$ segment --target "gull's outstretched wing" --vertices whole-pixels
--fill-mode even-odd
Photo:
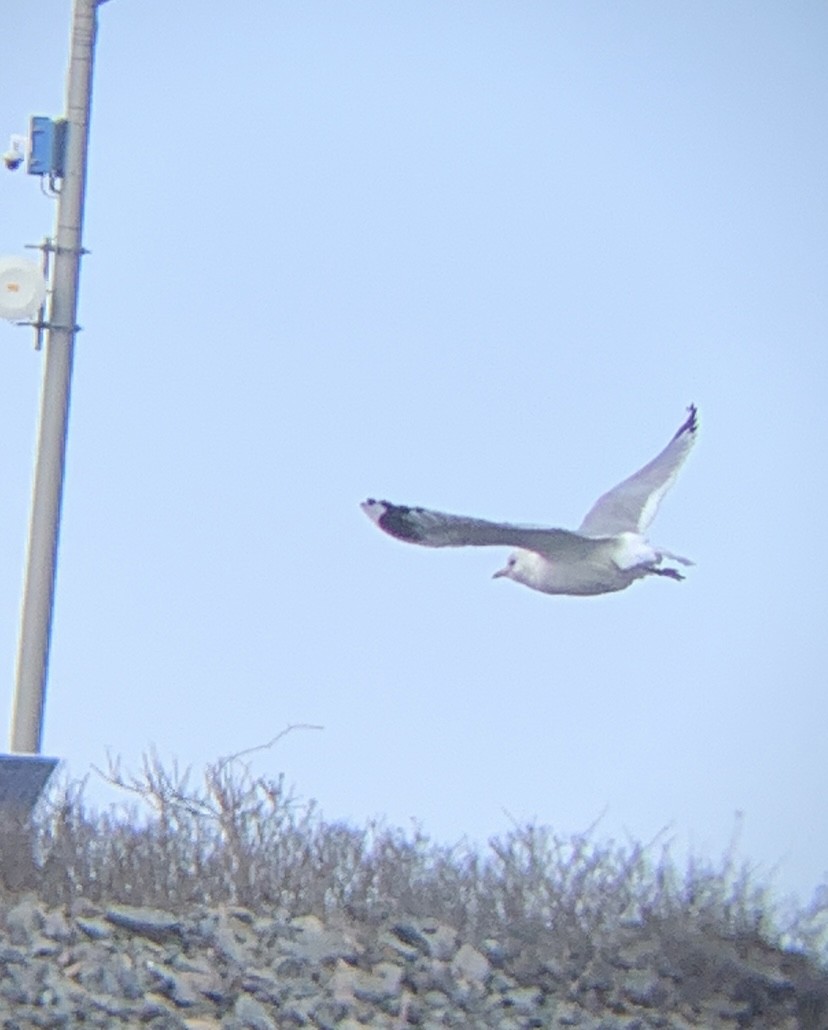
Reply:
[[[548,556],[573,560],[586,559],[593,555],[600,545],[598,541],[562,529],[525,527],[448,514],[416,507],[397,505],[384,501],[369,499],[361,504],[363,511],[384,531],[397,539],[430,547],[503,546],[526,549]]]
[[[674,481],[694,442],[697,426],[697,412],[694,404],[688,408],[688,417],[662,452],[641,469],[599,498],[587,515],[577,532],[590,537],[610,536],[627,531],[643,534],[654,518],[662,498]]]

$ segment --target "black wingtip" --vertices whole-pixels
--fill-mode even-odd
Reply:
[[[377,523],[383,530],[392,536],[403,541],[416,542],[420,540],[422,536],[421,530],[410,518],[411,513],[417,511],[418,509],[402,505],[394,505],[387,502],[382,502],[386,505],[386,509]]]
[[[382,530],[393,537],[408,542],[419,542],[422,538],[422,529],[410,515],[422,512],[421,508],[393,504],[387,501],[369,498],[361,506],[365,512],[376,524]]]
[[[698,425],[697,408],[695,404],[691,403],[688,408],[688,416],[675,434],[674,440],[686,433],[695,434]]]

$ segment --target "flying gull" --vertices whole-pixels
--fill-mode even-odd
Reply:
[[[653,575],[681,581],[684,577],[676,568],[661,565],[666,560],[688,567],[694,562],[649,543],[644,536],[655,516],[661,500],[674,481],[695,440],[697,425],[697,407],[690,405],[687,418],[664,449],[645,466],[599,498],[575,532],[557,528],[541,528],[488,521],[370,499],[362,503],[362,510],[385,532],[400,540],[431,547],[506,546],[516,548],[494,578],[505,577],[548,594],[593,595],[623,590],[638,579]]]

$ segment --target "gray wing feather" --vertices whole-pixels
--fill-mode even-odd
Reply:
[[[578,532],[589,537],[609,536],[628,531],[644,534],[654,518],[662,498],[674,481],[693,444],[697,427],[697,414],[695,406],[690,405],[688,417],[662,452],[645,466],[599,498],[580,525]]]
[[[595,551],[597,542],[563,529],[526,527],[449,514],[416,507],[411,507],[370,499],[360,506],[381,530],[398,539],[430,547],[503,546],[522,548],[546,555],[577,559],[589,557]]]

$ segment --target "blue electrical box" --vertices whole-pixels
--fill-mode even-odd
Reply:
[[[54,120],[44,116],[33,116],[30,121],[30,145],[27,172],[33,175],[47,175],[57,178],[64,178],[66,144],[67,146],[68,121],[64,118]]]
[[[27,172],[33,175],[50,175],[53,170],[54,132],[55,126],[53,120],[44,116],[32,116],[30,123],[30,147]]]

